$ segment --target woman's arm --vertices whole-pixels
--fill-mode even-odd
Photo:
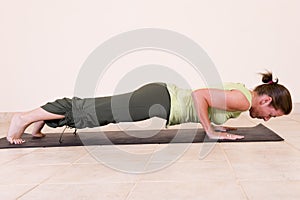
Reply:
[[[236,90],[231,90],[207,89],[201,89],[193,91],[192,95],[199,119],[204,129],[209,137],[215,139],[240,139],[244,137],[242,136],[231,134],[224,132],[220,133],[215,131],[211,124],[209,119],[208,108],[210,107],[223,110],[232,111],[243,111],[247,110],[250,106],[250,104],[247,99],[240,91]]]

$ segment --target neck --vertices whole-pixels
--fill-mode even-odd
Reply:
[[[252,105],[255,105],[257,101],[258,94],[254,91],[250,91],[252,96],[251,108],[252,107],[254,106]]]

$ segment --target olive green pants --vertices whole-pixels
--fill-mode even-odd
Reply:
[[[81,128],[102,126],[110,123],[127,122],[131,122],[143,120],[153,117],[157,117],[165,119],[168,121],[170,113],[170,96],[167,87],[165,83],[150,83],[130,93],[121,94],[107,97],[87,98],[83,98],[83,99],[75,97],[71,99],[67,98],[59,99],[53,102],[50,102],[40,107],[49,112],[66,116],[62,119],[52,120],[46,120],[45,122],[48,126],[53,127],[67,126],[80,129]]]

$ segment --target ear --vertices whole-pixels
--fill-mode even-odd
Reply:
[[[272,101],[272,97],[271,97],[267,95],[262,95],[259,102],[261,104],[259,105],[264,105],[268,106]]]

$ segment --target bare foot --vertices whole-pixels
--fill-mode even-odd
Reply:
[[[39,133],[35,133],[31,135],[35,138],[42,138],[46,136],[46,135],[40,132]]]
[[[23,134],[25,130],[28,125],[23,119],[21,113],[18,113],[14,115],[11,121],[10,127],[7,136],[7,140],[12,144],[21,144],[25,142],[25,140],[21,139],[21,135]]]
[[[15,139],[7,137],[7,139],[10,143],[11,144],[21,144],[25,143],[25,140],[21,139],[22,138]]]

